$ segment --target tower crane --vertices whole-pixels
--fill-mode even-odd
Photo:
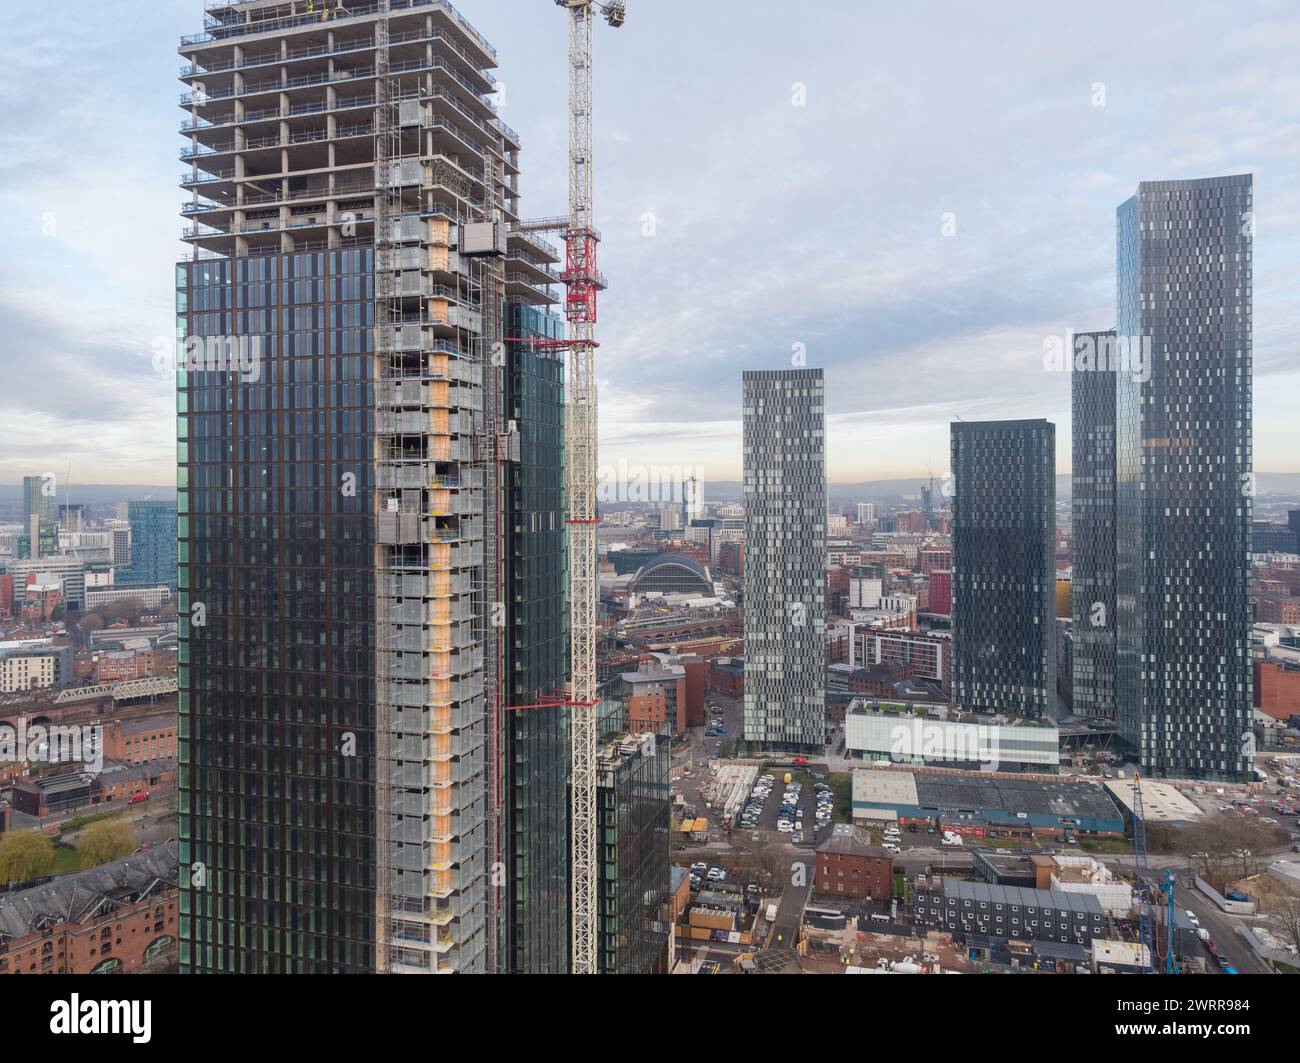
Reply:
[[[600,3],[595,0],[554,0],[569,15],[569,214],[565,228],[566,266],[561,278],[566,287],[569,356],[566,485],[568,502],[571,669],[571,961],[573,974],[597,973],[596,739],[596,614],[598,595],[597,548],[597,465],[598,431],[595,361],[598,292],[607,286],[597,267],[598,231],[594,228],[593,125],[593,23],[598,12],[615,29],[625,24],[626,6],[623,2]]]
[[[1147,962],[1144,973],[1154,973],[1156,956],[1155,949],[1155,933],[1153,923],[1156,912],[1158,891],[1151,882],[1148,861],[1148,848],[1143,795],[1139,770],[1134,770],[1132,786],[1133,793],[1135,861],[1135,876],[1138,896],[1139,918],[1139,944],[1147,949]]]

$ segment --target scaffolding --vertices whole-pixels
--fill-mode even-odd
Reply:
[[[499,328],[501,253],[490,239],[483,254],[470,248],[467,234],[501,225],[483,206],[495,200],[501,175],[488,150],[484,151],[483,195],[476,204],[471,178],[434,154],[423,138],[434,123],[425,103],[437,90],[417,75],[405,84],[391,62],[390,0],[381,0],[375,28],[375,327],[376,709],[377,971],[398,973],[481,972],[497,934],[487,932],[486,831],[495,833],[499,807],[494,738],[485,764],[484,743],[497,731],[497,632],[493,631],[497,585],[496,389],[492,360]],[[455,204],[434,203],[434,186],[452,193]]]

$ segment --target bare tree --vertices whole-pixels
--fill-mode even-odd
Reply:
[[[84,615],[78,623],[78,629],[82,632],[88,634],[102,629],[106,626],[103,616],[96,612],[92,612]]]
[[[1270,913],[1275,930],[1292,946],[1300,952],[1300,896],[1288,895],[1277,900],[1275,909]]]

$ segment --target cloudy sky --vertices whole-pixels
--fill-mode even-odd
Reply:
[[[950,420],[1043,415],[1058,423],[1058,467],[1069,470],[1069,379],[1042,367],[1046,338],[1114,323],[1114,210],[1142,181],[1253,172],[1258,223],[1255,268],[1256,470],[1298,472],[1300,297],[1300,16],[1293,2],[892,5],[871,0],[631,0],[627,27],[598,30],[598,217],[611,289],[601,306],[602,462],[703,466],[707,480],[739,477],[741,370],[787,367],[796,353],[827,372],[830,478],[844,482],[944,472]],[[6,233],[0,272],[0,481],[52,468],[84,483],[174,483],[171,379],[155,370],[155,345],[171,332],[173,265],[180,249],[178,36],[202,28],[201,0],[71,0],[58,4],[3,6],[0,27],[8,48],[0,74],[0,210]],[[565,23],[550,0],[459,0],[458,6],[499,48],[505,120],[524,137],[524,212],[538,217],[565,210]]]

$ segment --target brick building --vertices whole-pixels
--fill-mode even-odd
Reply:
[[[1256,708],[1276,720],[1287,722],[1293,715],[1300,714],[1300,666],[1287,662],[1263,660],[1255,662],[1254,703]]]
[[[744,697],[744,657],[721,657],[709,660],[707,678],[707,690],[737,700]]]
[[[170,761],[176,758],[177,718],[175,714],[128,720],[114,720],[103,725],[104,756],[108,759],[126,764],[138,765],[159,761]]]
[[[0,974],[60,974],[121,973],[164,971],[176,963],[178,850],[174,842],[79,873],[58,877],[47,883],[0,896]]]
[[[1300,597],[1289,596],[1285,597],[1266,596],[1256,599],[1256,618],[1258,622],[1292,625],[1300,625]]]
[[[666,728],[669,735],[674,737],[684,734],[687,726],[685,669],[679,668],[665,668],[658,659],[652,658],[642,662],[637,672],[621,673],[621,688],[627,707],[628,726],[633,731],[654,733]]]
[[[928,613],[944,616],[952,616],[952,574],[951,570],[936,569],[930,573],[930,579],[928,591]]]
[[[724,542],[718,545],[718,556],[717,569],[719,573],[739,578],[743,578],[745,553],[744,544],[739,542]]]
[[[930,547],[921,549],[919,556],[919,564],[921,572],[927,575],[931,575],[936,571],[951,571],[952,555],[950,547]]]
[[[891,854],[882,847],[871,845],[867,831],[842,824],[835,827],[830,836],[817,847],[814,891],[822,894],[863,898],[886,902],[893,898],[893,867]]]
[[[95,680],[101,683],[134,679],[156,674],[157,659],[153,649],[141,650],[102,651],[96,656]]]

